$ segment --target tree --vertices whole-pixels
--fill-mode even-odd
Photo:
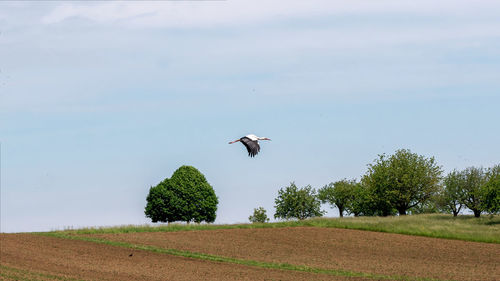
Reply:
[[[372,202],[369,189],[361,183],[356,183],[353,188],[351,201],[349,207],[349,212],[353,214],[357,217],[357,216],[364,215],[369,216],[374,214],[373,208],[371,206]]]
[[[488,169],[486,176],[487,180],[482,189],[482,194],[484,199],[483,202],[483,209],[488,212],[492,214],[499,213],[500,211],[500,164],[498,164]]]
[[[199,223],[203,221],[210,222],[215,222],[218,199],[214,191],[202,173],[192,166],[182,166],[175,171],[170,179],[166,179],[156,186],[150,188],[150,191],[146,199],[147,203],[145,210],[146,217],[151,218],[153,222],[165,222],[182,221],[189,222],[193,221]]]
[[[269,218],[267,217],[266,210],[262,207],[258,207],[260,208],[254,208],[253,216],[252,214],[249,218],[250,222],[255,223],[264,223],[269,221]]]
[[[151,188],[146,199],[147,203],[145,210],[145,216],[151,218],[153,223],[160,222],[168,222],[168,223],[180,220],[180,211],[175,207],[179,206],[175,203],[178,199],[174,192],[169,184],[168,186],[168,178]]]
[[[482,186],[486,183],[486,175],[483,167],[469,167],[461,172],[464,179],[464,184],[463,188],[464,192],[464,198],[462,203],[468,208],[473,211],[475,217],[480,217],[481,212],[485,210],[484,207],[484,202]]]
[[[321,204],[316,195],[316,191],[309,185],[300,189],[293,182],[288,186],[283,189],[283,188],[278,191],[278,196],[275,200],[275,204],[276,211],[274,217],[286,219],[297,218],[301,220],[311,217],[323,216],[323,211],[320,210]]]
[[[361,180],[366,189],[365,193],[366,197],[365,196],[366,201],[364,203],[366,207],[367,215],[377,215],[386,216],[395,214],[395,210],[393,206],[391,198],[388,196],[391,190],[389,172],[389,160],[383,155],[379,155],[379,158],[377,159],[375,164],[369,164],[367,173],[363,176]]]
[[[357,184],[355,180],[350,180],[345,179],[332,183],[331,183],[318,190],[318,197],[322,203],[329,203],[332,207],[335,206],[338,208],[340,217],[344,217],[343,216],[344,211],[350,212],[351,208],[351,204],[353,200],[354,195],[354,191],[356,184]]]
[[[451,212],[453,213],[454,217],[456,217],[462,208],[465,196],[464,191],[465,179],[463,173],[456,170],[454,170],[445,177],[443,183],[445,187],[441,189],[437,198],[437,203],[440,209],[444,211]]]
[[[374,163],[368,165],[368,171],[362,179],[363,183],[367,185],[370,190],[370,194],[373,208],[375,208],[375,213],[379,213],[385,216],[390,215],[395,208],[400,215],[406,215],[407,210],[420,204],[424,204],[437,191],[440,178],[442,172],[441,167],[437,165],[434,158],[426,158],[410,151],[407,149],[399,149],[394,154],[387,158],[385,154],[379,156]]]

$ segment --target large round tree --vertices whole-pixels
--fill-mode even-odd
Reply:
[[[182,221],[189,222],[193,221],[199,223],[203,221],[208,222],[214,222],[216,217],[216,212],[218,203],[218,199],[212,187],[207,181],[204,175],[195,168],[191,166],[182,166],[174,172],[170,179],[167,178],[156,186],[151,188],[146,200],[147,204],[145,208],[145,213],[147,217],[151,218],[153,222],[167,222]]]

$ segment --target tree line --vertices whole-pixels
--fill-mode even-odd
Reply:
[[[433,157],[428,158],[405,149],[399,149],[392,155],[381,154],[368,167],[366,172],[359,181],[355,179],[344,179],[330,183],[317,190],[308,185],[299,189],[294,183],[278,190],[278,195],[275,199],[275,219],[301,219],[322,216],[325,212],[321,210],[321,203],[328,203],[333,208],[337,208],[341,217],[345,215],[364,216],[379,216],[400,215],[439,212],[452,213],[455,217],[466,208],[472,211],[475,217],[479,217],[483,213],[495,214],[500,213],[500,163],[489,168],[471,167],[461,170],[454,170],[446,175]],[[192,166],[181,166],[172,174],[171,178],[166,178],[157,185],[150,187],[144,214],[154,222],[172,222],[179,221],[200,223],[204,221],[210,223],[215,221],[218,202],[215,192],[202,173]],[[262,207],[254,209],[254,214],[249,217],[250,222],[268,222],[266,210]]]
[[[481,213],[495,214],[500,212],[500,163],[489,168],[477,167],[469,167],[463,170],[455,170],[443,176],[442,167],[438,165],[433,157],[427,158],[412,152],[407,149],[399,149],[392,155],[381,154],[368,166],[368,170],[359,181],[355,179],[344,179],[330,183],[316,191],[310,185],[299,189],[293,182],[288,186],[278,191],[278,196],[275,200],[275,218],[283,219],[316,217],[324,214],[320,207],[320,203],[327,203],[339,210],[340,217],[346,215],[363,216],[383,216],[441,212],[446,213],[451,213],[456,216],[466,208],[472,211],[475,217],[480,217]],[[254,215],[249,218],[251,222],[265,222],[255,218],[262,218],[267,219],[264,208],[254,209]]]

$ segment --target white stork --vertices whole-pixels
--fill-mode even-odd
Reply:
[[[252,134],[250,134],[231,142],[228,144],[232,144],[236,142],[241,142],[246,148],[250,157],[255,157],[253,156],[257,155],[260,150],[260,147],[258,141],[261,140],[270,140],[268,141],[272,140],[266,137],[258,137]]]

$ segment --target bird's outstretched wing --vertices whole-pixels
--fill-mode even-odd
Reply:
[[[240,140],[244,145],[247,149],[248,153],[250,157],[255,157],[253,156],[257,155],[260,150],[260,147],[257,141],[254,141],[250,139],[247,137],[242,137]]]

